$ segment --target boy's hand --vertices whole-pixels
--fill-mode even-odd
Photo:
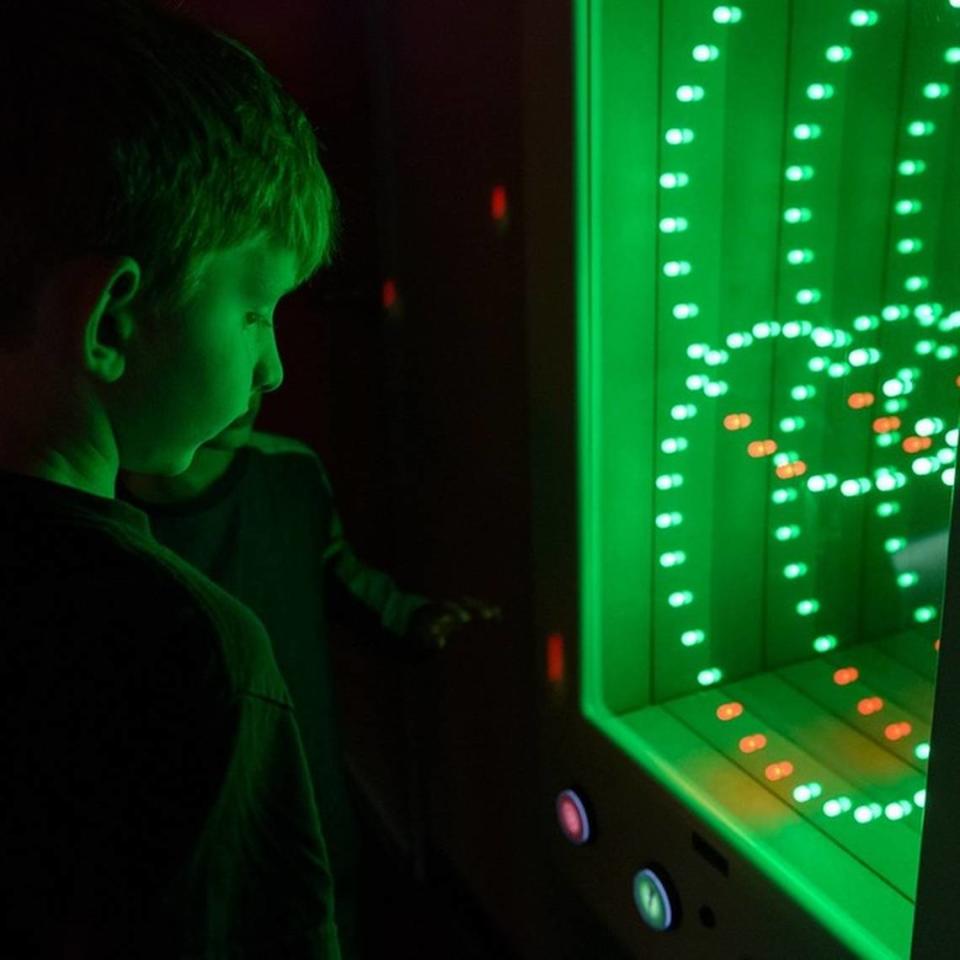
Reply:
[[[431,602],[417,609],[411,618],[407,635],[421,651],[438,651],[444,649],[450,637],[469,623],[476,621],[502,621],[502,613],[499,607],[493,606],[472,597],[464,596],[455,601]]]

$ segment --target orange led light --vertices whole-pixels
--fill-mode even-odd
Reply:
[[[881,697],[868,697],[860,700],[857,705],[858,712],[862,715],[867,716],[877,712],[883,709],[884,703]]]
[[[731,702],[720,705],[716,711],[716,715],[720,720],[725,721],[733,719],[739,716],[743,713],[743,706],[738,702]]]
[[[736,413],[730,414],[724,417],[723,425],[727,430],[734,431],[747,428],[751,425],[752,419],[748,413]]]
[[[794,770],[793,764],[788,761],[782,761],[780,762],[771,764],[766,767],[765,772],[766,778],[771,781],[779,781],[791,775]]]
[[[848,405],[853,409],[861,409],[873,405],[875,398],[874,394],[867,392],[858,392],[850,395],[848,399]]]
[[[912,454],[929,448],[932,444],[932,438],[928,437],[914,436],[909,436],[902,443],[902,447],[905,452]]]
[[[887,725],[884,730],[884,734],[887,739],[892,741],[896,741],[909,736],[912,731],[910,723],[903,721],[904,722],[892,723]]]
[[[776,473],[779,479],[792,479],[803,475],[807,469],[805,462],[799,460],[786,464],[782,464],[776,468]]]
[[[756,458],[768,456],[777,451],[777,445],[775,441],[771,439],[759,440],[750,442],[747,449],[750,456]]]
[[[839,685],[846,685],[856,681],[859,677],[859,672],[857,668],[853,667],[845,667],[835,671],[833,675],[834,682]]]
[[[752,753],[764,748],[768,742],[764,734],[755,734],[741,738],[739,745],[741,751],[748,754]]]
[[[955,383],[959,388],[960,386],[960,375],[958,375],[955,379]]]
[[[934,642],[933,646],[936,651],[939,651],[940,647],[940,642],[941,642],[940,638],[937,638]]]
[[[880,417],[874,420],[872,426],[874,431],[878,433],[889,433],[899,428],[901,424],[900,418],[895,416],[887,416],[885,417]]]

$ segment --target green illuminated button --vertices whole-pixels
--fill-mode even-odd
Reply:
[[[671,928],[676,918],[676,910],[664,879],[652,868],[641,869],[635,876],[633,883],[633,893],[635,905],[645,923],[655,931],[665,931]]]

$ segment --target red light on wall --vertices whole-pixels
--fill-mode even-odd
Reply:
[[[716,709],[716,716],[722,721],[727,721],[740,716],[743,712],[742,704],[738,702],[730,702],[723,704]]]
[[[389,278],[384,281],[382,288],[382,305],[385,310],[390,310],[396,305],[397,299],[397,290],[395,281]]]
[[[878,433],[889,433],[899,428],[901,424],[900,418],[895,416],[886,416],[877,418],[872,423],[873,430]]]
[[[750,442],[747,449],[750,456],[757,458],[771,455],[776,452],[777,448],[776,442],[770,438],[765,440],[759,440]]]
[[[765,772],[766,778],[771,781],[779,781],[791,775],[794,770],[793,764],[788,761],[782,761],[780,762],[771,764],[766,767]]]
[[[502,185],[496,185],[492,188],[491,195],[491,218],[496,222],[501,222],[506,219],[508,211],[508,205],[506,188]]]
[[[748,413],[735,413],[724,416],[723,425],[727,430],[734,431],[747,428],[751,425],[752,419]]]
[[[739,747],[741,751],[747,754],[752,753],[764,748],[768,742],[764,734],[755,734],[741,738],[739,742]]]
[[[807,469],[806,462],[798,460],[791,463],[782,464],[776,468],[776,473],[779,479],[791,479],[804,475]]]
[[[914,436],[909,436],[902,443],[902,447],[905,452],[912,454],[929,448],[932,444],[932,438],[928,437]]]
[[[934,642],[933,646],[934,646],[935,651],[939,651],[941,639],[937,638]]]
[[[565,672],[565,641],[563,635],[559,633],[553,633],[547,637],[547,678],[549,682],[556,684],[563,681]]]
[[[856,681],[859,677],[859,672],[857,668],[853,667],[845,667],[835,671],[833,675],[834,682],[839,685],[846,685]]]
[[[910,735],[912,728],[909,722],[889,723],[884,730],[884,734],[887,739],[893,741],[897,741]]]
[[[867,716],[882,710],[884,705],[882,698],[878,697],[868,697],[860,700],[857,705],[858,712],[862,715]]]
[[[858,392],[850,395],[848,399],[848,405],[853,409],[861,409],[873,405],[875,398],[874,394],[869,392]]]

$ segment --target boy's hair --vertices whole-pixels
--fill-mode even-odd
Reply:
[[[0,350],[16,348],[33,338],[35,297],[46,272],[71,257],[91,253],[134,256],[142,268],[142,304],[159,312],[174,311],[190,299],[207,253],[251,240],[261,234],[296,253],[299,285],[330,259],[337,225],[336,200],[318,159],[316,137],[304,113],[252,53],[240,43],[143,0],[72,0],[51,7],[42,3],[17,5],[19,29],[7,23],[0,51]]]

